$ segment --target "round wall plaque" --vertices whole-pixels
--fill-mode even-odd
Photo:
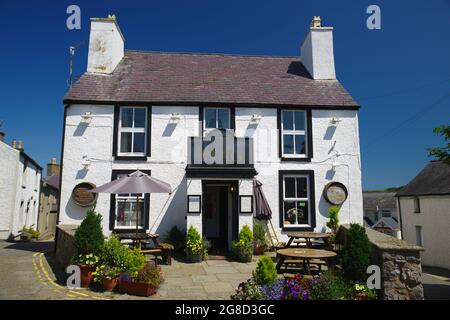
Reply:
[[[325,186],[324,191],[324,196],[326,200],[330,203],[334,205],[340,205],[346,201],[348,194],[347,188],[341,183],[339,182],[330,182]]]
[[[74,202],[78,205],[82,207],[86,207],[91,206],[94,204],[97,199],[98,195],[97,193],[91,193],[90,190],[94,189],[96,185],[86,182],[79,184],[75,186],[72,192],[72,197]]]

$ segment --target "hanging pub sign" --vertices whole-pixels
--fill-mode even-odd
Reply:
[[[75,186],[72,192],[72,198],[75,203],[79,206],[84,207],[88,207],[93,205],[97,199],[98,195],[97,193],[91,193],[90,190],[94,189],[95,185],[92,184],[87,182],[83,182]]]
[[[339,182],[330,182],[325,186],[323,194],[325,199],[331,204],[334,205],[340,205],[344,203],[348,196],[348,192],[346,186]]]

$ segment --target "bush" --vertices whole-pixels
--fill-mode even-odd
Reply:
[[[85,217],[77,229],[75,233],[75,242],[79,253],[83,254],[92,253],[96,253],[100,251],[102,247],[104,240],[101,223],[102,219],[101,215],[95,213],[95,205],[94,207],[89,208]]]
[[[331,206],[329,209],[329,220],[326,224],[327,227],[331,229],[333,233],[336,233],[338,228],[339,221],[338,214],[340,209],[336,206]]]
[[[187,233],[186,238],[185,252],[189,255],[188,256],[194,255],[196,256],[200,255],[203,260],[207,255],[208,246],[208,242],[200,236],[199,232],[192,226],[190,226]]]
[[[371,245],[365,231],[364,227],[358,224],[351,224],[349,229],[346,234],[344,246],[340,258],[344,276],[349,280],[356,281],[365,281],[367,267],[370,265]]]
[[[144,268],[141,269],[138,273],[138,275],[137,280],[143,282],[149,283],[154,286],[158,287],[162,281],[161,272],[160,268],[156,266],[154,262],[152,261],[147,261],[145,264]]]
[[[166,236],[166,241],[174,246],[174,255],[180,255],[183,253],[185,246],[186,239],[186,235],[185,231],[181,230],[176,226],[173,226],[170,230]]]
[[[125,262],[129,253],[130,249],[121,243],[120,239],[117,236],[112,234],[104,243],[101,250],[100,255],[100,264],[111,267],[117,268],[121,271],[125,271]]]
[[[259,300],[263,299],[263,298],[262,294],[257,284],[251,279],[250,279],[245,282],[240,283],[238,287],[235,291],[235,294],[230,297],[233,300]]]
[[[253,278],[257,285],[269,285],[275,283],[275,282],[277,278],[277,271],[275,267],[275,265],[270,257],[266,256],[261,256],[257,262],[257,266],[254,272],[253,273]]]
[[[253,235],[248,225],[244,225],[239,234],[239,239],[234,241],[232,245],[234,253],[238,256],[240,260],[246,261],[251,260],[251,259],[253,252]]]
[[[144,255],[139,248],[128,249],[127,247],[127,253],[125,257],[124,266],[122,270],[127,274],[133,279],[136,280],[138,277],[138,273],[145,265],[146,259]]]
[[[343,278],[341,274],[336,273],[332,271],[326,271],[318,278],[313,281],[310,288],[310,298],[313,300],[339,300],[348,299],[351,295],[352,289],[352,285]]]
[[[256,244],[263,247],[267,247],[267,240],[266,238],[264,226],[261,224],[255,223],[253,227],[253,231],[254,239]]]

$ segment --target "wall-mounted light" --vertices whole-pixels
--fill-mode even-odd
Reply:
[[[89,123],[91,121],[92,117],[92,113],[90,111],[86,111],[81,117],[82,117],[82,122],[85,123]]]
[[[89,156],[85,155],[82,158],[81,163],[84,169],[87,170],[91,163],[91,160],[87,157]]]
[[[176,121],[176,120],[180,120],[181,116],[179,113],[171,113],[170,119]]]
[[[261,116],[257,114],[253,114],[251,118],[251,122],[252,122],[256,123],[260,121],[262,117]]]
[[[332,164],[332,170],[335,171],[336,171],[337,167],[341,166],[341,163],[336,161],[335,160]]]
[[[340,123],[338,122],[342,122],[340,121],[342,120],[337,117],[333,117],[330,121],[330,125],[335,126],[336,126]]]

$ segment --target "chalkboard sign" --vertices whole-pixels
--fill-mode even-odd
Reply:
[[[91,193],[90,190],[94,189],[96,185],[86,182],[79,184],[75,186],[72,192],[72,198],[75,203],[79,206],[83,207],[87,207],[91,206],[96,202],[98,195],[97,193]]]

